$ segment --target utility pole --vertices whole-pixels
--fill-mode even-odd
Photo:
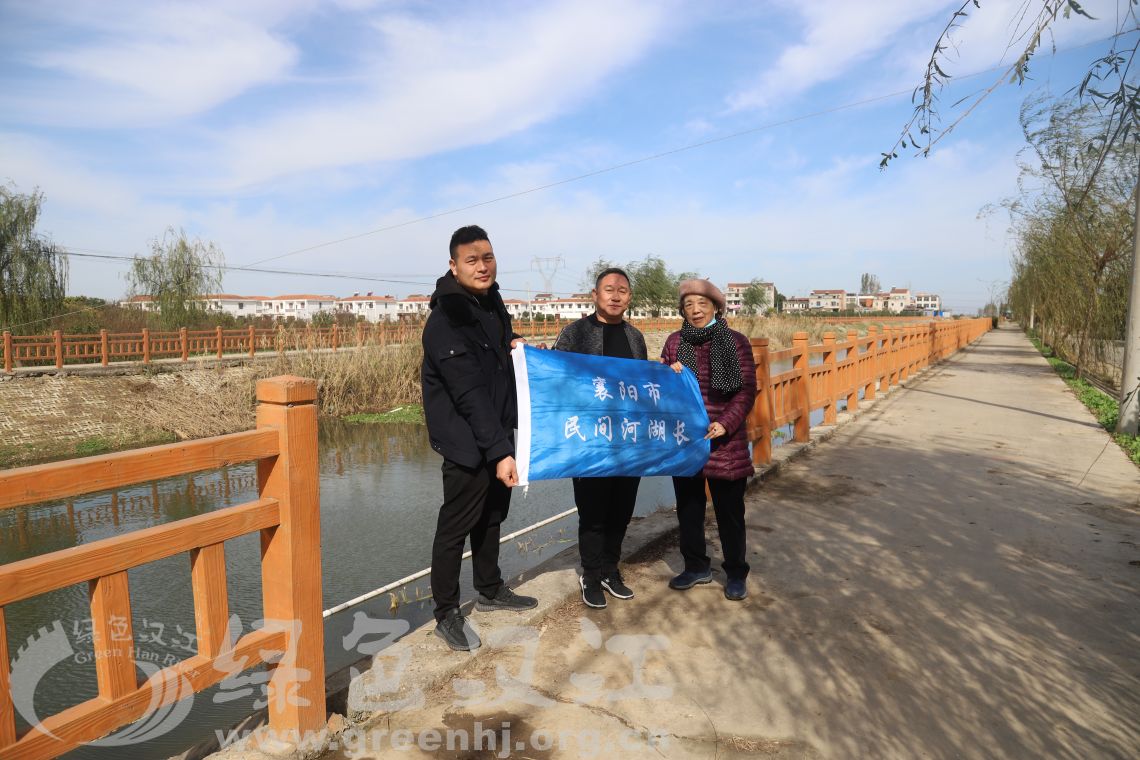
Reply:
[[[1125,338],[1123,349],[1120,408],[1116,432],[1140,436],[1140,182],[1137,183],[1133,249],[1128,307],[1125,325]]]

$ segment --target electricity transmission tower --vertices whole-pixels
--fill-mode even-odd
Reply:
[[[537,271],[543,279],[546,293],[552,293],[554,288],[553,284],[553,280],[559,270],[565,268],[565,264],[564,260],[561,256],[547,257],[545,258],[534,256],[531,262],[531,268]]]

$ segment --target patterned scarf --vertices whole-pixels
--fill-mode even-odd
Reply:
[[[734,393],[742,387],[742,374],[737,354],[736,343],[731,331],[723,319],[719,317],[713,325],[702,328],[695,327],[685,320],[680,331],[681,339],[678,348],[678,358],[682,364],[699,376],[696,355],[694,346],[700,345],[713,340],[710,353],[711,387],[724,393]]]

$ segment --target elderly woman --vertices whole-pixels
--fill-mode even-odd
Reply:
[[[711,440],[711,455],[702,472],[694,477],[673,477],[680,532],[680,550],[685,563],[684,571],[669,581],[670,588],[683,591],[711,581],[710,558],[707,553],[704,532],[707,484],[712,497],[724,559],[722,566],[726,574],[725,597],[736,602],[747,597],[746,578],[750,569],[746,559],[746,538],[744,516],[744,496],[747,479],[754,472],[748,448],[746,418],[754,402],[757,390],[755,368],[749,341],[744,335],[729,328],[724,319],[725,299],[723,293],[708,280],[689,279],[679,285],[680,309],[684,319],[681,330],[668,336],[660,357],[676,371],[690,370],[696,375],[710,422],[705,438]]]

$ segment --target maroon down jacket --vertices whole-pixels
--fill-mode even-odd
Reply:
[[[757,390],[755,368],[750,342],[742,333],[731,331],[736,343],[738,359],[742,374],[742,388],[733,394],[727,394],[711,388],[710,353],[712,341],[694,347],[698,366],[698,382],[710,422],[718,421],[725,427],[726,435],[711,440],[711,456],[702,472],[705,477],[726,480],[735,480],[750,476],[754,473],[748,446],[746,418],[755,401]],[[681,338],[679,331],[667,337],[661,356],[668,365],[678,361],[677,351]]]

